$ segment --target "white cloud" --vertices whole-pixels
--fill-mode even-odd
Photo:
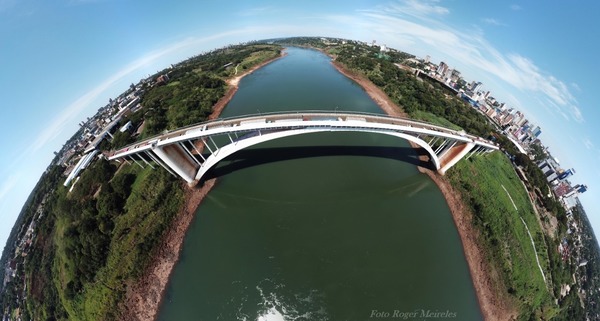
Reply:
[[[521,6],[516,4],[512,4],[511,6],[510,4],[510,9],[514,11],[518,11],[523,9],[522,8]]]
[[[423,0],[425,1],[411,0],[406,0],[391,4],[389,5],[381,6],[375,11],[382,11],[386,14],[404,16],[411,16],[415,17],[426,18],[432,14],[439,15],[446,15],[450,13],[450,10],[448,8],[437,5],[438,1],[432,0],[434,1]]]
[[[589,150],[593,150],[595,149],[595,145],[593,143],[590,139],[589,137],[585,137],[582,141],[583,145]]]
[[[437,6],[434,2],[418,3],[412,0],[406,0],[386,6],[381,6],[374,10],[361,11],[363,17],[348,16],[342,17],[336,16],[337,21],[345,21],[349,24],[356,24],[370,31],[375,35],[385,35],[388,39],[388,45],[396,45],[396,39],[401,39],[402,44],[420,44],[444,55],[443,60],[450,64],[460,64],[459,69],[470,70],[479,75],[486,75],[493,79],[498,79],[502,80],[515,89],[523,92],[530,96],[537,95],[547,98],[560,109],[560,114],[571,120],[578,122],[583,122],[584,118],[576,100],[566,84],[550,74],[542,70],[531,60],[517,53],[502,53],[489,43],[481,32],[461,32],[442,22],[439,18],[440,13],[447,13],[447,10],[432,8]]]
[[[552,112],[561,116],[566,120],[568,121],[570,119],[568,114],[559,106],[554,102],[547,98],[545,98],[543,103],[542,101],[543,106],[550,109]]]
[[[494,18],[482,18],[481,20],[485,23],[490,25],[497,26],[505,26],[507,25]]]
[[[49,120],[48,124],[37,136],[32,142],[29,147],[23,154],[18,156],[18,158],[27,156],[38,151],[44,146],[58,137],[69,124],[73,124],[76,118],[81,117],[82,112],[98,99],[103,94],[124,79],[134,73],[144,68],[151,66],[156,63],[161,59],[169,55],[186,50],[195,49],[204,46],[208,43],[224,39],[233,36],[239,37],[243,35],[247,35],[254,36],[258,35],[267,36],[274,36],[284,34],[297,34],[298,27],[287,25],[283,25],[275,27],[268,25],[233,30],[204,37],[190,37],[181,41],[167,45],[136,60],[130,63],[89,91],[85,93],[71,103],[53,119]],[[312,30],[313,33],[323,29],[305,28],[302,30]]]
[[[572,143],[577,143],[578,141],[578,139],[577,139],[573,136],[572,135],[568,135],[568,136]]]
[[[97,86],[80,97],[70,104],[47,125],[32,142],[28,152],[35,152],[48,143],[59,136],[67,125],[73,123],[74,120],[102,94],[116,84],[131,74],[141,69],[149,66],[165,56],[181,50],[185,48],[190,47],[227,36],[239,33],[246,32],[244,29],[239,31],[232,31],[201,38],[189,38],[166,46],[160,49],[150,53],[132,62],[105,80]]]

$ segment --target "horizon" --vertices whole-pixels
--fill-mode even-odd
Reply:
[[[592,18],[594,10],[573,5],[567,8],[549,5],[543,8],[522,4],[484,4],[476,8],[461,3],[402,1],[378,1],[376,6],[362,0],[341,6],[336,2],[324,5],[316,2],[283,5],[268,1],[240,4],[238,10],[223,12],[217,4],[190,3],[176,6],[157,2],[152,9],[145,3],[133,1],[123,4],[108,0],[78,0],[48,4],[37,1],[21,2],[0,0],[1,39],[9,50],[2,53],[3,72],[0,83],[7,93],[1,119],[3,136],[12,138],[6,145],[0,165],[0,218],[4,224],[0,228],[0,244],[4,245],[23,206],[40,177],[64,143],[77,132],[79,122],[95,114],[97,110],[147,75],[205,51],[246,41],[299,36],[328,37],[378,43],[422,58],[429,54],[433,63],[446,62],[450,67],[458,69],[466,81],[481,81],[494,97],[523,112],[528,119],[543,129],[540,139],[565,168],[575,168],[577,173],[570,178],[575,183],[587,184],[590,190],[579,197],[595,232],[600,231],[600,201],[593,198],[594,189],[600,185],[600,170],[593,164],[600,159],[600,140],[594,136],[593,119],[598,119],[600,111],[592,109],[594,71],[587,66],[595,51],[584,46],[598,46],[584,41],[584,35],[600,31],[598,26],[585,26],[586,15]],[[550,33],[557,39],[552,43],[536,44],[535,40]],[[552,23],[555,17],[565,18],[565,12],[569,26]]]

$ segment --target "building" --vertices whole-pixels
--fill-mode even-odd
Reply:
[[[450,79],[452,78],[452,74],[454,70],[455,69],[451,69],[449,68],[445,71],[444,75],[444,79]]]
[[[571,210],[573,208],[577,206],[578,200],[576,196],[572,195],[568,196],[565,196],[562,200],[563,204],[567,210]]]
[[[575,174],[575,170],[573,169],[569,169],[565,171],[563,171],[559,174],[559,178],[560,180],[564,180],[566,178]]]
[[[451,73],[450,78],[452,82],[458,82],[460,80],[461,74],[459,70],[453,69]]]
[[[546,178],[549,184],[550,183],[551,183],[557,179],[558,179],[558,174],[556,172],[552,172],[551,174],[546,177]]]
[[[162,85],[166,84],[169,80],[169,79],[168,75],[164,74],[163,74],[156,78],[155,85]]]
[[[546,161],[543,161],[539,166],[539,167],[546,177],[547,177],[554,173],[555,171],[553,167]]]
[[[541,133],[542,132],[540,126],[533,126],[533,128],[531,130],[532,135],[536,137],[537,139]]]
[[[130,130],[132,126],[132,122],[130,121],[129,121],[118,130],[123,133],[124,132]]]
[[[565,182],[561,182],[554,188],[554,192],[556,196],[560,198],[565,196],[573,191],[573,188],[569,183]]]
[[[476,93],[482,89],[483,84],[481,82],[477,82],[473,81],[470,88],[472,92]]]
[[[448,66],[445,62],[441,61],[436,71],[438,74],[443,76],[446,72],[448,70]]]
[[[73,170],[68,176],[63,185],[67,187],[72,180],[84,169],[85,169],[90,162],[91,162],[98,152],[97,150],[93,150],[93,151],[81,157],[79,161],[75,166]]]

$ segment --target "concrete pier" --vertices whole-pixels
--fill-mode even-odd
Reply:
[[[144,154],[173,174],[179,176],[191,185],[195,184],[210,168],[229,155],[253,145],[271,140],[289,136],[320,132],[356,132],[375,133],[394,136],[414,143],[426,150],[435,169],[442,175],[463,158],[475,156],[491,151],[500,149],[494,143],[478,137],[444,127],[403,118],[353,112],[320,112],[304,111],[300,113],[279,113],[255,115],[211,121],[177,130],[140,142],[125,147],[113,154],[109,159],[127,159],[137,154],[146,162]],[[202,142],[209,152],[208,156],[200,154],[194,142]],[[217,145],[215,141],[216,136],[226,138],[218,140],[223,146]]]

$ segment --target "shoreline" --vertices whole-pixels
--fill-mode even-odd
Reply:
[[[217,182],[215,178],[205,182],[203,186],[190,188],[184,183],[185,202],[181,212],[176,216],[157,247],[149,265],[139,279],[128,283],[127,290],[119,307],[119,320],[153,321],[157,319],[159,309],[164,299],[171,274],[178,261],[186,233],[194,219],[198,206]],[[449,207],[460,238],[481,312],[485,320],[512,320],[517,316],[507,302],[498,297],[495,292],[491,269],[482,252],[478,249],[479,235],[472,226],[472,214],[447,179],[428,169],[418,167],[419,171],[429,176],[441,191]],[[372,100],[388,115],[406,117],[406,113],[379,88],[366,78],[347,69],[342,65],[332,60],[332,64],[336,70],[362,87]],[[213,111],[207,119],[217,119],[237,91],[240,79],[286,55],[284,48],[279,56],[252,67],[250,70],[227,80],[229,87],[224,95],[213,107]]]
[[[463,250],[471,276],[472,283],[475,290],[481,313],[485,320],[514,320],[517,316],[517,312],[513,310],[509,303],[498,296],[494,288],[494,281],[491,276],[494,272],[478,247],[479,239],[479,234],[471,224],[473,215],[457,192],[446,178],[431,170],[417,166],[418,170],[428,176],[437,186],[444,197],[451,212],[454,223],[460,238]],[[408,117],[408,115],[379,88],[366,78],[349,70],[341,64],[332,59],[332,65],[341,73],[361,86],[370,97],[386,114],[393,116]],[[419,147],[411,143],[414,148]]]
[[[159,309],[165,297],[168,284],[174,268],[179,260],[185,236],[195,217],[197,209],[205,197],[216,184],[217,180],[214,178],[207,181],[201,186],[189,187],[183,182],[185,199],[182,209],[174,219],[154,251],[151,258],[151,262],[140,278],[134,281],[128,281],[126,292],[122,301],[119,305],[119,315],[116,320],[129,321],[153,321],[157,319]],[[220,98],[214,106],[212,113],[208,116],[208,120],[217,119],[237,91],[240,80],[244,77],[274,61],[284,57],[287,53],[282,49],[279,56],[265,61],[253,67],[241,74],[227,80],[228,88],[224,96]]]
[[[223,97],[217,101],[217,103],[213,107],[213,112],[208,116],[208,120],[213,120],[219,117],[222,112],[237,91],[241,80],[243,78],[257,70],[271,63],[276,60],[283,58],[287,55],[284,47],[280,53],[280,55],[274,58],[265,61],[259,64],[254,66],[250,69],[243,73],[238,76],[231,78],[226,81],[229,87],[227,91]]]

